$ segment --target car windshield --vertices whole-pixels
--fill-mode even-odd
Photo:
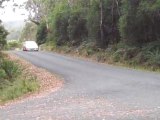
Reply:
[[[38,47],[35,41],[26,41],[25,43],[27,48],[28,47],[34,47],[32,48],[37,47]]]

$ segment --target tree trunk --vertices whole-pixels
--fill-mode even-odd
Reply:
[[[119,0],[115,0],[117,5],[117,11],[120,17],[120,14],[121,16],[119,5]]]
[[[40,23],[32,19],[29,19],[31,22],[37,25],[40,25]]]
[[[102,47],[106,46],[104,44],[104,31],[103,18],[104,20],[103,15],[104,11],[103,10],[103,0],[100,0],[100,46]]]

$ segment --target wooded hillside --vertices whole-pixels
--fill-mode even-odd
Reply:
[[[79,49],[86,48],[87,54],[93,54],[99,51],[104,51],[105,55],[102,56],[106,57],[106,52],[113,60],[117,62],[122,61],[129,61],[129,64],[143,64],[160,68],[160,0],[58,0],[30,0],[27,2],[26,9],[31,13],[29,19],[38,26],[37,33],[37,41],[39,45],[47,43],[54,47],[60,47],[67,46],[70,48],[74,48]],[[36,13],[33,15],[32,13]]]

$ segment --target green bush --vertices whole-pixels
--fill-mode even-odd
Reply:
[[[0,68],[4,70],[5,73],[8,80],[10,80],[10,82],[14,80],[13,79],[17,77],[19,75],[20,71],[20,70],[17,64],[11,61],[4,59],[3,59],[1,64],[0,67]]]
[[[137,55],[140,51],[140,49],[136,47],[130,47],[132,48],[125,49],[125,51],[123,55],[123,60],[129,61],[130,60],[136,57]]]
[[[147,44],[146,44],[142,47],[142,51],[146,52],[151,51],[160,50],[160,41],[156,41],[152,42],[151,42]]]
[[[13,49],[21,47],[20,46],[20,42],[18,41],[14,41],[12,42],[8,42],[7,45],[7,49]]]
[[[147,52],[146,57],[148,60],[147,61],[149,65],[155,67],[156,68],[160,68],[160,50],[157,49],[157,50],[150,52],[152,51]]]
[[[0,69],[0,78],[5,78],[6,76],[5,72],[3,71],[5,70]]]
[[[0,90],[4,88],[4,87],[10,83],[8,82],[10,81],[6,80],[6,75],[4,70],[0,69]]]
[[[122,49],[117,50],[114,54],[113,52],[113,55],[111,56],[113,61],[116,62],[120,62],[123,56],[125,51]]]
[[[134,58],[135,62],[136,60],[137,66],[139,64],[140,65],[144,65],[145,64],[147,60],[146,55],[146,53],[142,51],[140,51]]]
[[[97,61],[100,62],[106,62],[106,60],[110,60],[108,58],[108,54],[104,52],[97,52],[96,57],[97,55]]]

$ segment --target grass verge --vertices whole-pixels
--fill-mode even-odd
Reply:
[[[23,65],[18,64],[17,61],[10,60],[10,58],[5,55],[5,57],[3,54],[3,59],[1,55],[0,72],[0,104],[3,104],[11,100],[13,100],[28,93],[31,93],[38,90],[39,88],[39,84],[35,77],[27,74],[26,68],[23,67]]]
[[[13,100],[25,94],[33,92],[38,90],[39,86],[36,80],[34,79],[24,79],[26,80],[22,79],[16,79],[11,85],[7,86],[3,89],[2,90],[0,93],[0,97],[1,95],[0,100],[2,101],[0,101],[2,104],[10,100]]]

